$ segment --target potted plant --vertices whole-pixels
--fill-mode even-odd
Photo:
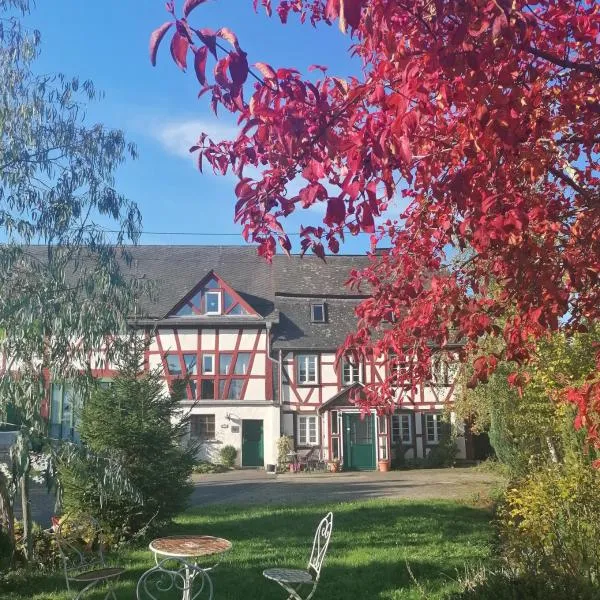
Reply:
[[[382,472],[388,472],[390,469],[390,461],[387,459],[382,459],[378,461],[379,471]]]
[[[329,470],[332,472],[336,473],[341,471],[341,463],[339,459],[334,459],[328,462]]]

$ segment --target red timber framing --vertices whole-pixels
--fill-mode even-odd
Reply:
[[[268,334],[265,328],[258,326],[253,329],[252,349],[240,349],[243,336],[248,334],[248,330],[233,328],[207,328],[204,332],[214,336],[214,343],[208,348],[202,348],[202,328],[161,328],[155,332],[157,350],[148,350],[146,360],[149,365],[151,356],[158,356],[162,365],[164,376],[170,391],[175,381],[188,377],[188,382],[186,394],[188,399],[201,401],[254,400],[272,400],[271,380],[265,372],[253,373],[256,356],[263,354],[265,369],[269,369],[265,348],[259,349],[261,336]],[[263,381],[263,398],[247,398],[249,382],[257,380]],[[187,333],[194,332],[196,336],[196,346],[194,350],[183,350],[180,337],[183,332]],[[233,350],[222,350],[219,343],[220,337],[226,335],[236,335]],[[212,367],[209,372],[204,372],[204,357],[211,357]],[[164,335],[175,341],[175,348],[166,346]],[[211,388],[213,393],[205,393]],[[209,382],[203,387],[204,381]]]
[[[255,310],[221,277],[215,271],[211,271],[165,316],[202,316],[207,314],[231,316],[238,315],[259,317]],[[209,311],[206,302],[206,296],[211,292],[219,295],[218,311]]]

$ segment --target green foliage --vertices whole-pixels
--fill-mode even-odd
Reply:
[[[465,575],[459,578],[460,591],[451,593],[445,596],[445,600],[570,600],[596,600],[600,594],[600,589],[594,585],[581,580],[558,578],[549,579],[543,574],[533,572],[518,574],[511,570],[505,569],[488,569],[484,567],[477,569],[466,569]]]
[[[51,571],[60,567],[61,563],[60,553],[56,541],[55,536],[50,532],[41,528],[38,524],[34,524],[32,531],[32,538],[33,554],[28,566],[45,571]],[[26,541],[23,534],[23,523],[18,521],[15,525],[15,534],[17,539],[16,550],[16,563],[27,564]]]
[[[532,572],[543,574],[549,579],[564,578],[600,586],[600,547],[597,542],[600,537],[600,472],[590,466],[589,461],[568,459],[564,464],[551,464],[534,469],[521,480],[510,486],[498,514],[498,521],[502,551],[509,564],[522,573]]]
[[[581,437],[573,431],[574,411],[560,402],[560,391],[568,385],[581,385],[589,375],[595,372],[595,346],[600,340],[600,326],[591,324],[588,333],[581,333],[568,337],[563,334],[557,334],[539,342],[534,359],[525,371],[513,363],[501,362],[487,384],[481,384],[472,390],[467,389],[465,383],[472,372],[468,367],[461,377],[456,408],[458,417],[471,422],[473,431],[489,431],[490,441],[499,460],[506,464],[513,476],[520,477],[527,473],[533,464],[559,462],[575,447],[582,451]],[[519,371],[528,382],[520,391],[510,386],[507,381],[508,374]],[[496,342],[490,341],[491,348]]]
[[[438,468],[451,467],[455,465],[458,453],[458,449],[456,443],[456,437],[454,429],[449,422],[442,422],[439,443],[434,447],[430,451],[424,459],[424,466],[430,468]]]
[[[199,461],[195,463],[192,469],[193,472],[199,474],[209,474],[222,473],[227,471],[228,469],[225,465],[221,464],[217,464],[206,461]]]
[[[107,389],[97,388],[85,402],[81,416],[80,432],[82,441],[93,455],[109,458],[120,465],[125,479],[140,496],[107,492],[100,498],[97,491],[103,487],[104,476],[93,461],[82,461],[60,465],[59,470],[63,493],[65,511],[92,515],[111,531],[118,531],[125,536],[135,534],[151,522],[157,525],[169,521],[172,516],[184,508],[191,488],[188,482],[198,448],[186,442],[189,425],[189,414],[182,414],[180,406],[183,388],[178,386],[172,395],[166,394],[161,374],[157,371],[145,372],[143,368],[143,347],[141,342],[133,340],[130,354],[122,362],[118,376]]]
[[[233,468],[238,454],[238,452],[236,448],[230,445],[225,445],[220,451],[219,455],[221,464],[228,468]]]

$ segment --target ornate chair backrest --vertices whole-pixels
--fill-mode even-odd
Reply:
[[[308,570],[314,578],[315,582],[319,580],[322,565],[326,555],[332,532],[333,522],[333,513],[329,512],[321,521],[318,526],[315,535],[311,554],[308,565]]]
[[[68,516],[62,519],[56,530],[56,540],[58,549],[62,559],[65,575],[68,581],[70,575],[86,570],[105,566],[104,555],[104,541],[101,528],[98,522],[93,517],[76,515],[72,517]]]
[[[213,599],[213,588],[211,579],[202,568],[187,562],[179,558],[165,558],[143,574],[138,581],[136,592],[136,600],[156,600],[173,598],[174,592],[179,598],[183,597],[192,600]]]

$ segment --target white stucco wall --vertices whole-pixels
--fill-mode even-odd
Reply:
[[[264,464],[277,464],[277,440],[280,436],[280,414],[279,407],[271,405],[264,405],[244,406],[239,404],[234,406],[197,406],[192,409],[191,414],[210,414],[215,415],[215,440],[203,443],[198,459],[207,460],[218,463],[220,450],[226,445],[231,445],[238,450],[237,465],[242,466],[242,421],[246,419],[251,420],[263,420]]]

